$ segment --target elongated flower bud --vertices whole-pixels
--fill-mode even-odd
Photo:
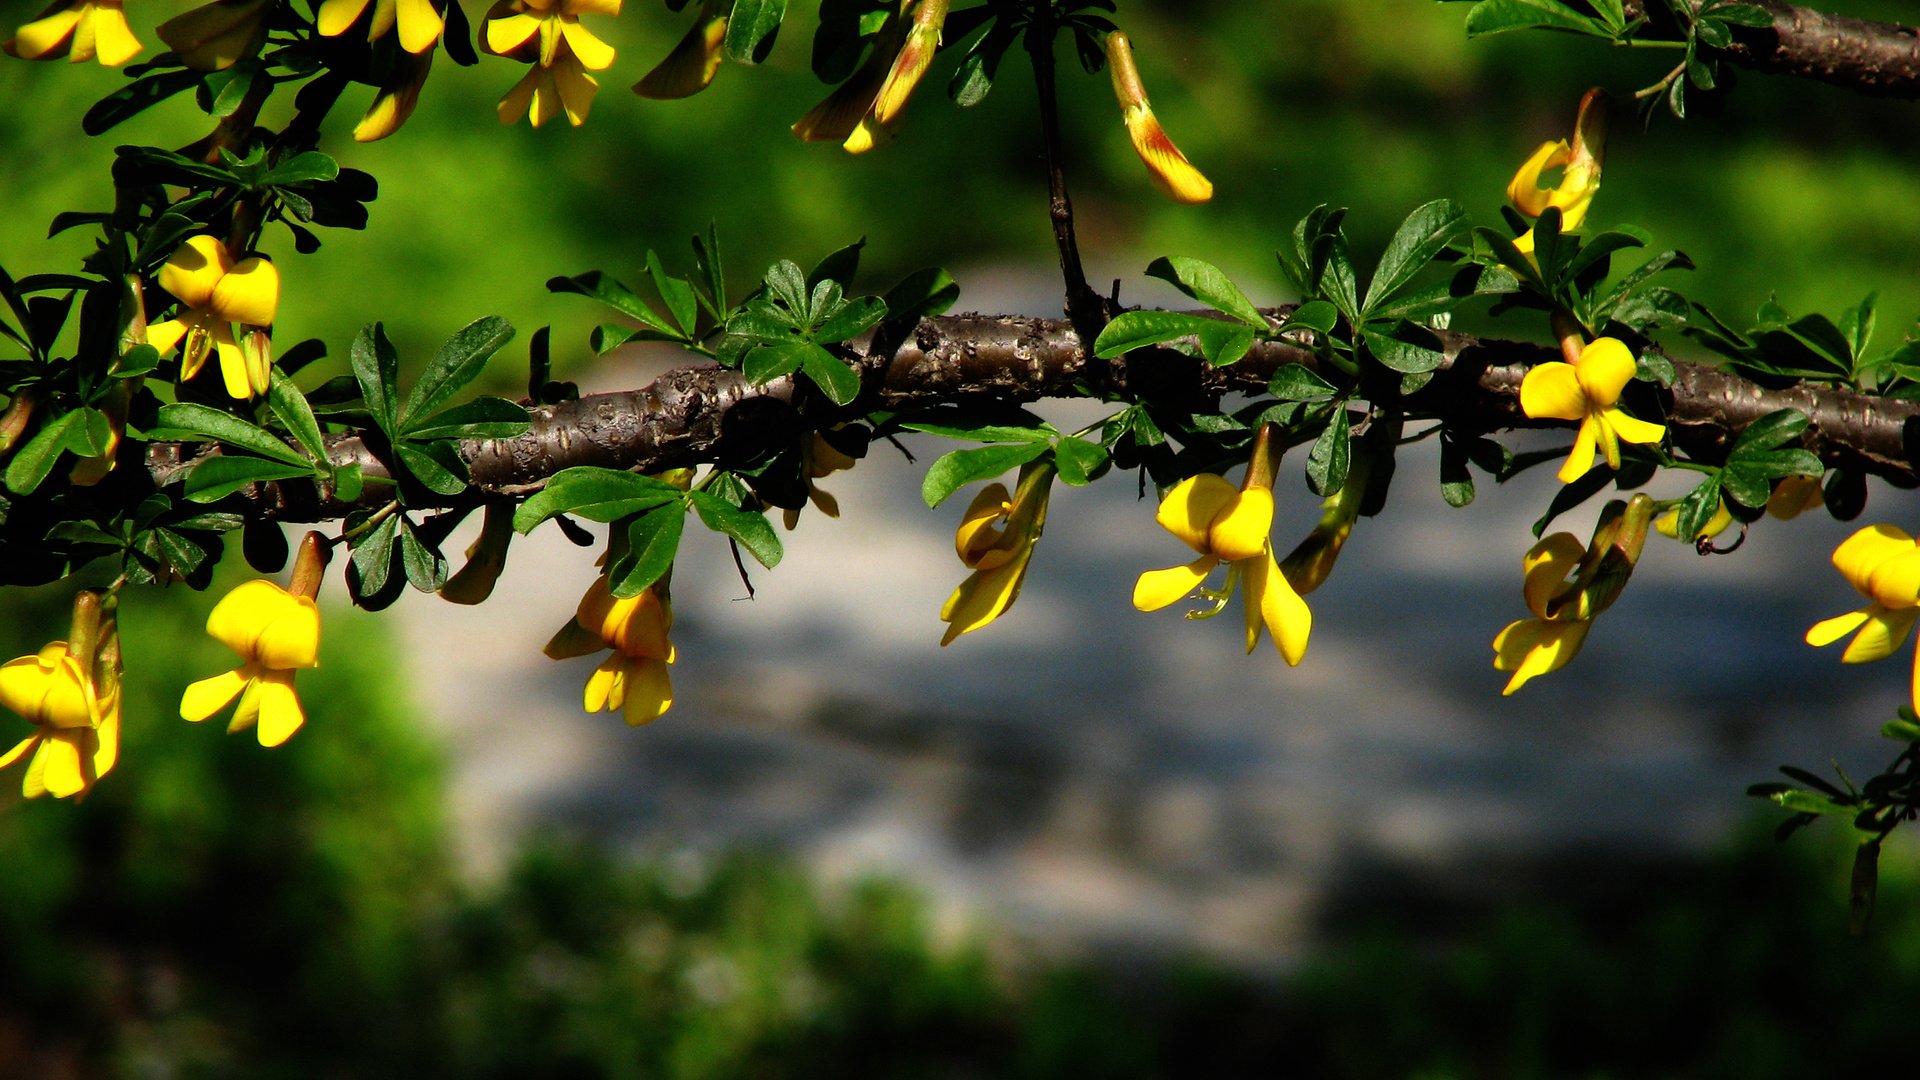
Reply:
[[[1134,148],[1145,164],[1154,183],[1164,194],[1178,202],[1190,205],[1208,201],[1213,193],[1213,184],[1193,166],[1168,136],[1153,113],[1133,58],[1130,42],[1124,33],[1116,30],[1107,35],[1106,52],[1116,98],[1122,109],[1124,121]]]
[[[646,98],[660,100],[680,99],[694,95],[710,85],[721,63],[723,46],[732,5],[724,0],[705,0],[699,18],[667,57],[632,87],[635,93]]]

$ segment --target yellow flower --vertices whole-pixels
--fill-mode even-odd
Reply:
[[[1311,611],[1276,565],[1269,540],[1274,510],[1270,473],[1250,463],[1248,486],[1239,489],[1217,474],[1199,474],[1178,482],[1162,501],[1155,520],[1200,555],[1187,565],[1145,572],[1137,579],[1132,598],[1136,610],[1153,611],[1169,606],[1197,592],[1217,603],[1211,612],[1189,613],[1189,617],[1208,617],[1221,611],[1236,589],[1245,590],[1246,651],[1253,652],[1263,626],[1272,634],[1278,651],[1290,666],[1298,664],[1306,651],[1311,628]],[[1230,564],[1226,587],[1218,592],[1201,588],[1209,575],[1222,561]]]
[[[1581,421],[1571,454],[1557,475],[1564,483],[1576,480],[1593,466],[1596,446],[1610,468],[1620,466],[1619,441],[1641,444],[1656,444],[1664,438],[1665,426],[1636,419],[1615,406],[1623,390],[1635,375],[1635,359],[1626,345],[1617,339],[1602,337],[1584,345],[1575,364],[1553,361],[1537,365],[1526,373],[1521,390],[1521,409],[1530,418],[1549,418]]]
[[[339,36],[352,27],[371,4],[374,11],[368,27],[367,40],[374,41],[398,26],[400,44],[406,52],[418,54],[430,51],[443,33],[444,18],[432,0],[323,0],[316,13],[316,27],[322,36]]]
[[[239,698],[228,732],[232,733],[256,724],[259,744],[270,748],[282,744],[303,725],[305,716],[293,686],[296,670],[317,667],[320,630],[319,612],[313,597],[294,594],[269,581],[260,578],[237,585],[209,614],[207,633],[238,654],[244,660],[240,668],[191,684],[183,694],[180,710],[183,720],[201,722]]]
[[[1715,512],[1708,521],[1694,536],[1685,539],[1694,543],[1718,536],[1733,524],[1733,519],[1723,499],[1717,501]],[[1661,514],[1654,520],[1654,528],[1663,535],[1680,540],[1678,523],[1680,510],[1677,505]]]
[[[265,38],[265,20],[279,0],[216,0],[176,17],[160,25],[155,32],[171,50],[178,54],[186,67],[199,71],[224,70],[255,51]]]
[[[225,387],[232,398],[247,399],[268,389],[270,363],[265,351],[243,349],[236,341],[231,324],[259,327],[269,326],[276,316],[280,284],[277,269],[263,257],[252,256],[235,263],[224,244],[209,235],[191,237],[169,258],[158,274],[158,283],[179,301],[184,311],[172,319],[148,326],[148,342],[164,354],[184,340],[181,381],[196,377],[210,352],[217,352]]]
[[[104,66],[119,67],[137,55],[144,47],[133,35],[123,10],[122,0],[57,0],[35,20],[20,26],[12,37],[0,44],[0,51],[26,60],[52,60],[65,56],[74,64],[96,59]]]
[[[634,92],[642,97],[659,100],[681,99],[696,94],[711,84],[722,60],[722,51],[733,0],[704,0],[699,18],[672,51],[633,87]]]
[[[961,635],[985,627],[1006,612],[1017,599],[1034,549],[1043,532],[1055,468],[1050,462],[1035,462],[1022,468],[1016,492],[1011,497],[1003,484],[995,483],[982,490],[969,506],[955,535],[956,551],[962,563],[974,572],[951,593],[939,616],[948,625],[941,642],[944,647]]]
[[[858,460],[841,451],[816,431],[808,434],[801,444],[801,477],[806,487],[808,500],[826,517],[839,518],[838,502],[830,493],[816,486],[813,481],[836,472],[852,469]],[[800,513],[800,508],[785,508],[783,512],[783,525],[790,531],[796,527]]]
[[[19,714],[40,729],[0,756],[0,769],[31,755],[22,786],[25,797],[86,795],[96,780],[110,771],[117,759],[121,713],[119,644],[116,626],[98,591],[86,590],[76,596],[71,640],[51,642],[34,655],[21,657],[0,665],[0,705]]]
[[[553,660],[587,655],[606,647],[613,650],[589,678],[584,691],[584,707],[587,712],[622,710],[627,724],[637,726],[658,718],[671,708],[673,698],[669,667],[676,660],[676,651],[669,638],[672,620],[672,608],[657,582],[631,598],[614,598],[606,575],[601,574],[581,600],[573,619],[550,640],[543,651]]]
[[[802,141],[841,141],[844,150],[858,155],[874,148],[894,128],[939,48],[941,31],[950,9],[950,0],[920,0],[907,23],[893,16],[878,35],[862,68],[791,127]]]
[[[356,142],[371,142],[391,136],[410,118],[431,68],[434,52],[430,49],[417,54],[402,50],[393,66],[389,81],[379,88],[374,100],[354,129],[353,136]]]
[[[1184,155],[1172,141],[1154,115],[1142,84],[1127,35],[1117,30],[1108,34],[1105,45],[1115,96],[1123,111],[1123,119],[1133,146],[1147,168],[1154,184],[1163,193],[1179,203],[1194,204],[1209,201],[1214,186]]]
[[[599,85],[587,72],[603,70],[612,64],[616,51],[581,25],[578,17],[585,13],[618,15],[622,0],[498,0],[489,11],[483,41],[487,52],[534,64],[525,77],[502,98],[497,109],[502,124],[511,124],[524,114],[536,128],[564,112],[572,126],[584,123]]]
[[[1860,530],[1843,542],[1832,555],[1833,564],[1854,588],[1872,602],[1868,607],[1820,622],[1806,632],[1806,643],[1817,647],[1827,645],[1851,633],[1855,635],[1842,656],[1842,663],[1863,663],[1884,659],[1903,644],[1920,614],[1920,548],[1913,537],[1893,526],[1882,524]],[[1911,696],[1916,709],[1920,709],[1920,657],[1917,661]]]
[[[1534,618],[1512,622],[1493,641],[1495,669],[1513,673],[1502,695],[1511,695],[1533,678],[1563,668],[1578,652],[1595,618],[1618,598],[1642,550],[1654,503],[1649,496],[1637,493],[1630,502],[1612,501],[1603,508],[1592,543],[1584,548],[1572,533],[1554,533],[1534,545],[1523,558],[1523,597]]]
[[[1607,99],[1604,92],[1595,88],[1584,95],[1580,104],[1572,144],[1563,139],[1543,143],[1521,166],[1507,187],[1507,197],[1517,211],[1529,218],[1538,218],[1549,206],[1560,210],[1562,233],[1578,230],[1600,185],[1607,123]],[[1563,167],[1561,182],[1552,189],[1543,188],[1539,180],[1544,170]],[[1531,256],[1534,244],[1532,229],[1514,240],[1521,253]]]
[[[1765,508],[1768,515],[1780,520],[1791,520],[1806,511],[1825,505],[1820,476],[1790,475],[1780,480],[1770,495]]]

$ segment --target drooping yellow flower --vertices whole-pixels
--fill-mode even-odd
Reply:
[[[308,533],[299,546],[289,589],[260,578],[237,586],[214,607],[207,620],[207,633],[239,655],[244,663],[237,669],[191,684],[183,694],[180,710],[183,720],[201,722],[239,698],[228,729],[229,734],[257,724],[258,743],[266,748],[281,745],[304,724],[305,714],[293,687],[296,671],[318,666],[320,618],[315,600],[328,558],[327,545],[318,533]]]
[[[1680,508],[1676,506],[1660,514],[1654,521],[1654,529],[1663,535],[1676,539],[1684,539],[1694,544],[1718,536],[1733,524],[1734,520],[1723,499],[1717,501],[1715,512],[1693,537],[1683,538],[1679,536],[1679,518]]]
[[[199,71],[221,71],[256,51],[265,38],[265,20],[279,0],[215,0],[180,15],[160,25],[155,32],[181,59],[186,68]]]
[[[118,67],[135,57],[144,47],[131,31],[121,0],[56,0],[35,20],[20,26],[13,36],[0,43],[0,51],[26,60],[53,60],[64,56],[75,64],[97,59],[103,66]]]
[[[639,726],[664,715],[674,703],[669,667],[676,659],[676,650],[669,638],[672,620],[671,605],[658,582],[630,598],[613,597],[608,579],[603,573],[580,601],[574,618],[551,639],[542,651],[553,660],[588,655],[603,648],[613,650],[588,679],[583,700],[586,712],[621,710],[628,725]]]
[[[575,127],[585,122],[599,83],[586,72],[604,70],[612,64],[616,51],[589,31],[578,20],[582,14],[618,15],[622,0],[498,0],[488,12],[483,44],[487,52],[533,64],[527,75],[501,99],[497,110],[502,124],[512,124],[525,114],[535,128],[563,113]]]
[[[1298,665],[1307,649],[1311,628],[1311,612],[1274,561],[1270,540],[1274,509],[1271,483],[1279,461],[1269,452],[1274,429],[1270,423],[1259,430],[1243,484],[1239,489],[1217,474],[1201,473],[1178,482],[1167,494],[1156,513],[1156,521],[1200,555],[1187,565],[1143,572],[1137,580],[1131,600],[1138,611],[1163,609],[1197,592],[1216,603],[1210,611],[1190,612],[1188,618],[1210,617],[1222,611],[1236,590],[1244,591],[1247,653],[1253,652],[1263,627],[1272,635],[1277,649],[1289,665]],[[1223,590],[1203,589],[1206,579],[1222,561],[1230,566]]]
[[[1880,524],[1860,530],[1843,542],[1832,555],[1833,564],[1856,590],[1872,602],[1868,607],[1820,622],[1806,632],[1806,643],[1817,647],[1828,645],[1849,634],[1855,634],[1841,658],[1843,663],[1864,663],[1884,659],[1903,644],[1920,614],[1920,547],[1912,536],[1892,525]],[[1920,654],[1917,658],[1910,696],[1916,709],[1920,709]]]
[[[22,716],[39,730],[0,756],[0,769],[32,755],[23,780],[23,794],[30,799],[48,793],[57,798],[86,795],[96,781],[110,771],[117,759],[121,713],[119,684],[120,658],[117,630],[110,612],[103,615],[101,594],[89,589],[75,598],[74,631],[69,640],[50,643],[34,655],[21,657],[0,665],[0,705]]]
[[[207,633],[238,654],[244,660],[240,668],[191,684],[183,694],[180,711],[184,720],[201,722],[239,698],[238,705],[228,728],[229,734],[257,724],[258,743],[269,748],[280,745],[303,725],[305,716],[293,686],[296,671],[317,666],[321,619],[314,598],[291,593],[271,581],[257,579],[240,584],[216,605],[208,618]]]
[[[1616,406],[1617,401],[1637,370],[1634,357],[1625,344],[1617,339],[1602,337],[1584,345],[1575,364],[1554,361],[1536,365],[1525,374],[1521,390],[1521,406],[1527,417],[1575,420],[1581,422],[1571,454],[1557,475],[1564,482],[1574,481],[1591,469],[1597,448],[1610,468],[1620,468],[1619,443],[1654,444],[1664,439],[1665,426],[1635,419]]]
[[[840,141],[847,153],[864,154],[885,140],[898,122],[939,48],[941,32],[950,9],[950,0],[918,0],[908,21],[894,15],[877,35],[866,62],[853,76],[791,127],[801,141]]]
[[[393,67],[389,81],[379,87],[374,100],[354,129],[353,136],[356,142],[371,142],[391,136],[409,119],[417,104],[419,95],[430,72],[435,50],[429,49],[416,54],[402,50]]]
[[[704,0],[700,12],[694,24],[670,53],[632,88],[635,93],[646,98],[658,100],[680,99],[694,95],[710,85],[721,63],[722,52],[733,0]]]
[[[280,283],[277,270],[270,261],[254,255],[235,263],[222,241],[204,234],[190,238],[165,262],[158,275],[159,284],[179,301],[183,310],[174,318],[148,326],[148,342],[163,355],[184,341],[181,378],[184,382],[197,376],[209,353],[218,353],[225,389],[234,399],[246,399],[267,391],[270,363],[264,350],[244,350],[236,340],[232,324],[263,328],[273,323],[277,310]]]
[[[1523,559],[1523,593],[1527,607],[1536,618],[1512,622],[1494,640],[1496,670],[1514,673],[1502,693],[1509,696],[1533,678],[1562,668],[1577,654],[1591,626],[1591,619],[1573,617],[1574,607],[1552,608],[1553,601],[1564,598],[1573,589],[1568,580],[1583,556],[1586,548],[1571,532],[1552,534],[1534,545]]]
[[[813,484],[815,479],[853,468],[858,460],[842,452],[817,431],[808,434],[801,443],[801,463],[800,474],[806,488],[808,501],[825,516],[838,519],[839,509],[835,496]],[[787,530],[796,528],[800,513],[800,508],[785,508],[783,512],[783,524]]]
[[[955,548],[961,562],[973,572],[957,586],[943,606],[939,618],[948,625],[941,642],[944,647],[961,635],[980,629],[1004,614],[1018,598],[1033,551],[1043,532],[1055,469],[1051,461],[1030,463],[1022,469],[1015,492],[1010,496],[1004,485],[995,482],[981,491],[969,506],[955,535]]]
[[[1825,505],[1820,476],[1791,475],[1781,479],[1771,493],[1766,505],[1766,514],[1780,520],[1791,520],[1806,511]]]
[[[416,54],[429,52],[438,41],[444,29],[444,17],[432,0],[323,0],[316,13],[316,27],[322,36],[339,36],[351,28],[371,4],[373,13],[368,25],[367,40],[376,40],[398,27],[399,42],[405,51]]]
[[[1214,186],[1185,156],[1171,140],[1153,113],[1137,69],[1127,35],[1117,30],[1107,34],[1105,47],[1115,95],[1123,111],[1123,120],[1134,148],[1145,165],[1155,186],[1171,199],[1184,204],[1195,204],[1209,201]]]
[[[1607,97],[1603,90],[1591,89],[1581,99],[1572,142],[1563,139],[1545,142],[1522,164],[1507,187],[1507,197],[1517,211],[1529,218],[1537,218],[1550,206],[1561,211],[1561,232],[1572,232],[1581,226],[1600,184],[1607,125]],[[1545,169],[1563,168],[1561,182],[1551,189],[1541,187],[1540,178]],[[1531,256],[1534,245],[1532,229],[1515,239],[1515,245],[1522,253]]]

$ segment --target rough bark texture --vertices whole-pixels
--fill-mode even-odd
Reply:
[[[1913,27],[1842,16],[1776,0],[1746,0],[1770,12],[1773,25],[1763,28],[1734,27],[1734,43],[1728,48],[1710,53],[1753,70],[1813,79],[1872,95],[1902,98],[1920,98],[1920,31]],[[1662,4],[1631,0],[1624,6],[1629,18],[1651,16],[1661,37],[1671,31],[1671,17]]]
[[[586,465],[649,471],[713,462],[743,461],[806,430],[879,408],[898,409],[980,399],[1019,402],[1072,395],[1090,373],[1118,392],[1206,401],[1226,392],[1261,392],[1272,372],[1288,363],[1316,366],[1311,351],[1284,343],[1261,343],[1231,368],[1214,369],[1176,353],[1149,350],[1113,361],[1091,360],[1066,319],[962,315],[924,319],[902,340],[857,343],[865,390],[852,405],[839,409],[805,385],[784,378],[755,389],[738,372],[709,365],[678,368],[639,390],[597,395],[532,410],[532,429],[520,438],[465,444],[462,452],[481,491],[503,495],[526,495],[562,468]],[[1713,462],[1750,422],[1781,408],[1798,408],[1812,420],[1802,443],[1829,464],[1868,472],[1905,487],[1917,482],[1908,440],[1920,439],[1920,405],[1825,388],[1770,389],[1713,369],[1678,362],[1674,386],[1635,404],[1643,417],[1664,410],[1676,444],[1690,456]],[[1519,408],[1519,388],[1528,366],[1560,357],[1554,347],[1445,334],[1446,363],[1429,386],[1406,402],[1409,415],[1434,414],[1483,431],[1570,425],[1528,419]],[[293,521],[337,517],[349,507],[313,499],[310,484],[260,484],[236,497],[248,513]],[[334,438],[330,454],[338,463],[357,462],[369,477],[391,475],[376,447],[358,435]],[[149,464],[162,486],[194,462],[175,444],[156,444]]]

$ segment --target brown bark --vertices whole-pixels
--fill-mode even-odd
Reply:
[[[648,471],[707,463],[746,460],[763,449],[795,438],[804,430],[879,409],[900,409],[976,400],[1023,402],[1078,395],[1077,387],[1093,370],[1067,320],[972,314],[925,319],[901,342],[858,343],[865,392],[852,405],[839,409],[807,387],[784,378],[755,389],[736,371],[705,364],[672,370],[645,388],[532,409],[532,430],[518,438],[466,444],[462,450],[478,489],[491,495],[531,493],[562,468],[587,465]],[[1812,421],[1802,443],[1830,465],[1859,469],[1905,487],[1917,483],[1907,439],[1920,436],[1920,406],[1826,387],[1764,388],[1732,374],[1678,362],[1678,379],[1661,397],[1676,445],[1692,457],[1713,462],[1747,424],[1771,412],[1792,406]],[[1526,418],[1519,409],[1519,387],[1529,365],[1560,358],[1556,347],[1447,333],[1445,365],[1430,385],[1405,403],[1410,416],[1435,415],[1484,431],[1568,425]],[[1260,343],[1238,364],[1217,370],[1172,352],[1146,350],[1112,361],[1093,361],[1104,384],[1119,392],[1203,400],[1230,392],[1260,393],[1274,370],[1290,362],[1316,366],[1311,351],[1285,343]],[[260,484],[235,497],[248,514],[293,521],[338,517],[350,507],[313,498],[310,484]],[[358,463],[369,477],[390,474],[367,440],[356,435],[332,440],[333,460]],[[193,461],[178,444],[155,444],[149,460],[156,483],[175,481]]]
[[[1748,0],[1772,14],[1772,26],[1763,28],[1734,27],[1734,43],[1725,50],[1710,50],[1710,54],[1757,71],[1814,79],[1870,95],[1903,98],[1920,98],[1920,30],[1909,26],[1865,20],[1772,0]],[[1625,5],[1630,18],[1648,14],[1649,4],[1641,0]],[[1654,15],[1661,15],[1660,5],[1654,4]]]

